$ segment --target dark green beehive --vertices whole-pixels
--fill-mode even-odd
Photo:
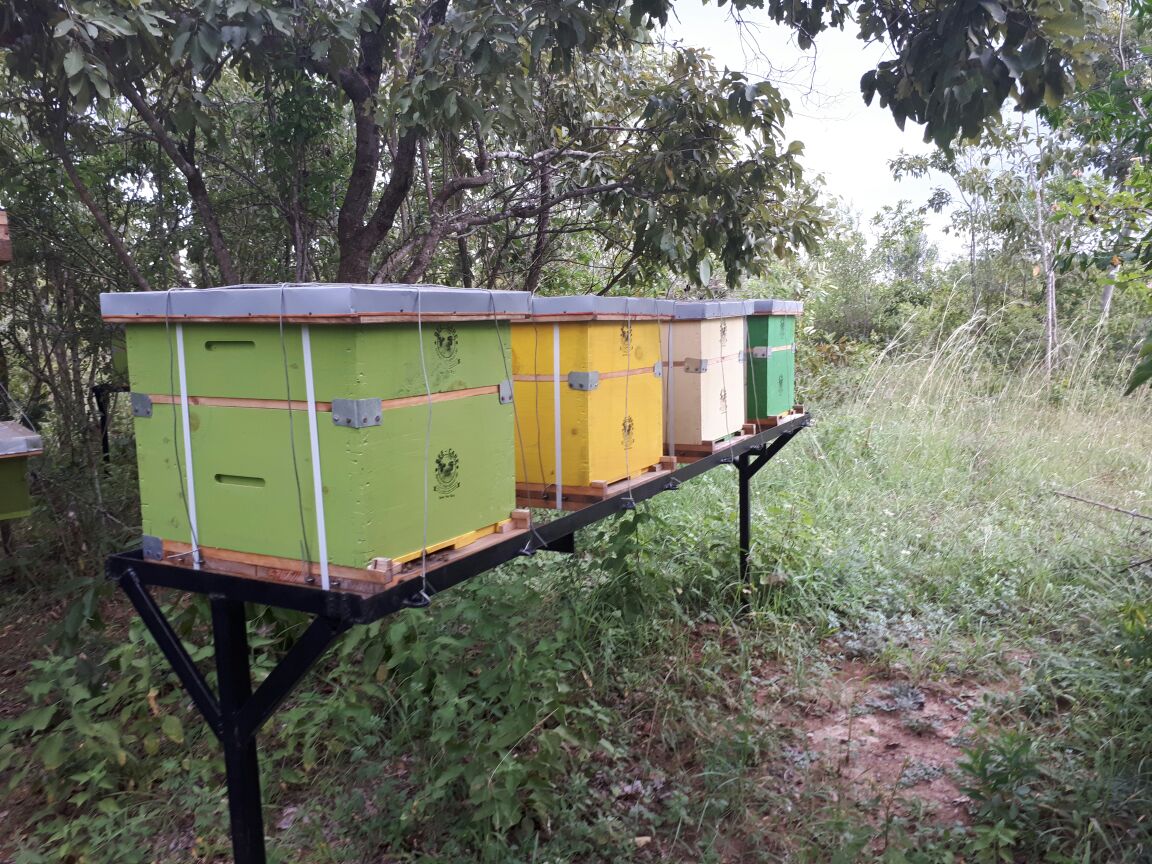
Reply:
[[[29,458],[42,452],[42,438],[18,423],[4,420],[0,425],[0,521],[24,517],[31,513],[31,499],[28,486],[27,467]]]
[[[750,422],[777,417],[792,410],[795,402],[795,325],[797,316],[802,312],[803,304],[797,301],[767,300],[747,301],[747,326],[749,359],[746,382],[747,418]]]

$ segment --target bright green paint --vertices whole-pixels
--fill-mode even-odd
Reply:
[[[31,500],[28,488],[27,475],[27,458],[6,458],[0,460],[0,521],[25,517],[31,513]]]
[[[320,414],[318,429],[330,563],[363,568],[373,557],[397,558],[507,518],[514,507],[512,404],[501,405],[495,394],[484,395],[432,403],[432,434],[425,445],[429,408],[423,405],[384,412],[382,426],[357,429],[334,426],[329,414]],[[190,410],[199,543],[204,546],[298,559],[317,560],[316,522],[306,413],[278,409],[194,407]],[[191,541],[182,489],[183,447],[177,406],[157,405],[151,418],[136,419],[137,442],[144,533],[182,542]],[[428,503],[427,540],[425,544],[423,466],[427,464]],[[293,472],[292,442],[297,466]],[[447,470],[455,460],[456,474]]]
[[[750,420],[777,415],[790,410],[795,402],[795,348],[785,351],[774,351],[766,358],[749,358],[746,387],[747,415]],[[794,346],[795,334],[795,317],[782,315],[756,315],[747,318],[749,347],[772,347]]]
[[[477,322],[369,325],[317,325],[310,328],[316,400],[326,402],[339,398],[399,398],[425,394],[425,370],[432,393],[493,385],[510,377],[507,360],[510,337],[508,323]],[[286,324],[282,332],[276,324],[221,324],[184,324],[185,357],[189,396],[261,399],[305,399],[300,326]],[[175,325],[152,324],[126,326],[132,391],[150,394],[176,394],[179,390]],[[422,365],[419,345],[424,345]]]
[[[426,446],[427,405],[384,411],[382,426],[356,429],[335,426],[328,412],[318,414],[318,429],[329,559],[336,564],[363,568],[373,557],[398,558],[508,518],[515,505],[513,406],[490,394],[432,403],[432,435]],[[195,406],[190,410],[199,544],[204,546],[297,559],[318,557],[307,412],[277,409]],[[400,398],[425,394],[425,368],[432,393],[491,386],[509,377],[509,325],[486,322],[429,322],[424,324],[318,325],[310,327],[316,400],[324,403],[336,398]],[[184,338],[189,396],[304,400],[301,327],[258,324],[186,324]],[[152,417],[135,420],[144,533],[183,543],[192,540],[181,478],[184,457],[178,407],[156,403]],[[132,390],[153,395],[179,392],[174,325],[127,325]],[[428,520],[424,522],[424,465],[428,466]],[[454,457],[457,475],[446,476]]]

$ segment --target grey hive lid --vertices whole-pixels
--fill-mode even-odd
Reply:
[[[208,318],[235,319],[252,317],[266,319],[310,317],[350,317],[362,315],[387,315],[449,317],[454,315],[512,317],[528,315],[530,296],[525,292],[464,289],[433,285],[374,285],[330,283],[242,285],[201,289],[101,294],[101,311],[104,318]]]
[[[792,300],[768,299],[755,299],[746,301],[748,315],[790,315],[795,316],[803,313],[803,302]]]
[[[41,453],[43,449],[42,437],[15,421],[0,421],[0,458],[28,455],[35,455]]]
[[[572,295],[544,297],[533,296],[530,303],[531,314],[536,317],[570,316],[574,318],[593,317],[600,315],[618,317],[654,317],[660,314],[661,301],[652,298],[634,297],[602,297],[595,295]]]
[[[663,301],[669,304],[671,309],[670,316],[678,320],[702,320],[737,317],[742,317],[747,315],[745,301]]]

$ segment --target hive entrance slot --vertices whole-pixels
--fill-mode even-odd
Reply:
[[[215,477],[216,482],[227,485],[231,485],[260,488],[266,486],[265,478],[241,475],[221,474],[216,474]]]
[[[206,351],[228,351],[254,349],[256,343],[252,340],[209,340],[204,343]]]

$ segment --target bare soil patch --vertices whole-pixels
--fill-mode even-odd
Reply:
[[[820,692],[805,709],[801,720],[807,754],[822,775],[839,781],[843,793],[862,805],[888,800],[907,805],[917,802],[927,814],[942,822],[967,822],[969,801],[959,789],[957,764],[972,736],[971,712],[982,703],[986,693],[1002,692],[1002,688],[968,681],[913,683],[900,677],[883,675],[874,668],[856,661],[843,661],[826,681],[821,682]]]

